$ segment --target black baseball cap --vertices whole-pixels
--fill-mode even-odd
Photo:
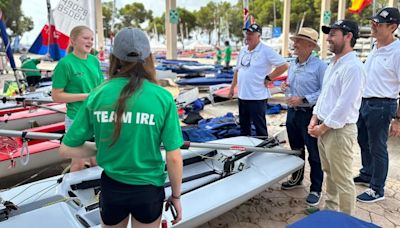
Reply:
[[[261,34],[262,32],[262,28],[257,24],[252,24],[247,28],[243,28],[244,31],[257,32]]]
[[[400,24],[400,16],[399,9],[394,7],[386,7],[382,9],[374,16],[369,18],[370,19],[378,23],[381,23]]]
[[[353,36],[355,39],[359,38],[359,28],[357,23],[353,21],[349,20],[338,20],[333,24],[329,26],[322,26],[322,29],[323,33],[328,34],[329,34],[330,30],[333,29],[340,29],[344,31],[351,32],[352,32]]]

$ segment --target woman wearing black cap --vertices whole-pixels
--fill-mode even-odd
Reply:
[[[165,165],[160,148],[161,142],[166,150],[166,158],[167,168],[172,190],[172,194],[169,200],[174,206],[177,212],[177,217],[172,223],[178,223],[182,217],[182,211],[180,202],[182,171],[182,160],[179,148],[183,143],[176,107],[172,96],[168,91],[157,85],[153,60],[150,50],[149,42],[145,34],[139,29],[125,28],[116,35],[112,54],[110,58],[109,80],[94,90],[89,96],[77,116],[74,124],[64,138],[60,151],[61,155],[67,157],[87,157],[95,155],[99,166],[104,169],[101,179],[100,213],[104,227],[126,227],[130,218],[133,227],[159,227],[165,194],[164,185],[166,178]],[[95,134],[95,144],[84,143]]]

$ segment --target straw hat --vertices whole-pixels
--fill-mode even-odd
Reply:
[[[317,42],[318,40],[318,36],[319,36],[317,31],[311,28],[307,27],[304,27],[299,30],[298,34],[295,35],[289,38],[292,40],[297,39],[303,39],[308,41],[316,45],[315,50],[319,51],[320,49],[320,48]]]

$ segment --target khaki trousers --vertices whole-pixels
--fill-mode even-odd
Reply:
[[[353,152],[352,150],[353,146],[357,141],[357,129],[356,124],[346,124],[343,128],[337,129],[330,129],[318,139],[318,145],[320,154],[322,169],[326,174],[326,195],[325,208],[329,210],[340,211],[352,215],[354,214],[356,197],[355,186],[353,179],[352,169],[353,161]]]

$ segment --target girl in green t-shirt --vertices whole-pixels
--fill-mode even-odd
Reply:
[[[182,219],[182,210],[180,200],[182,176],[182,160],[180,149],[183,143],[182,135],[175,103],[171,94],[166,90],[157,84],[155,68],[148,38],[141,30],[132,28],[124,28],[115,36],[113,51],[110,57],[109,79],[90,94],[76,116],[74,123],[63,139],[60,149],[61,156],[75,158],[82,158],[96,155],[98,165],[104,169],[101,177],[100,212],[103,227],[126,227],[130,218],[132,227],[147,225],[146,227],[160,227],[163,204],[165,197],[164,187],[166,179],[165,164],[166,162],[168,175],[172,192],[168,200],[167,207],[172,206],[176,209],[176,217],[171,223],[175,224]],[[161,143],[166,150],[165,161],[160,150]],[[96,143],[87,142],[94,134]]]
[[[98,59],[90,54],[93,45],[94,35],[92,31],[87,26],[77,26],[72,29],[70,35],[70,45],[68,48],[68,54],[59,61],[52,77],[52,97],[55,102],[66,103],[67,109],[67,113],[65,119],[65,127],[66,131],[70,128],[77,112],[90,92],[96,87],[102,83],[103,77]],[[84,168],[86,159],[81,159],[72,158],[70,172],[78,171]],[[91,158],[90,162],[92,166],[96,165],[95,158]]]

